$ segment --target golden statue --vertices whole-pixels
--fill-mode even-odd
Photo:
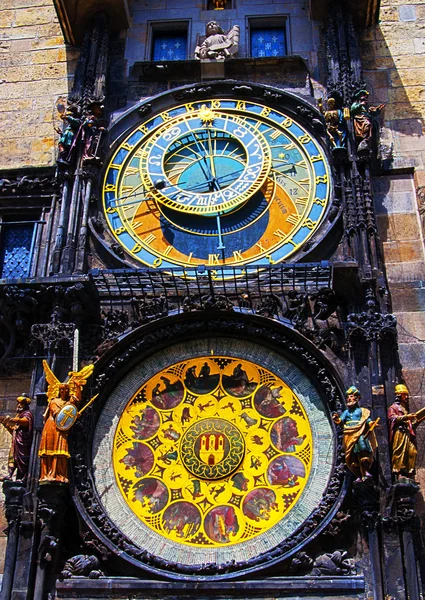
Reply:
[[[355,100],[351,106],[350,111],[353,122],[354,132],[358,151],[363,151],[368,149],[371,143],[374,125],[374,119],[382,112],[385,107],[385,104],[380,104],[377,106],[368,106],[369,91],[362,89],[357,92],[354,97]]]
[[[337,413],[332,414],[334,422],[338,425],[343,425],[343,448],[345,452],[345,459],[347,467],[355,474],[357,478],[356,483],[360,482],[372,477],[369,471],[373,462],[377,444],[374,429],[378,423],[379,419],[372,421],[369,409],[359,407],[360,392],[355,386],[351,386],[346,392],[346,408],[339,417]]]
[[[392,454],[392,471],[396,478],[403,477],[414,479],[417,451],[417,445],[415,429],[420,422],[425,419],[425,410],[424,408],[415,413],[409,413],[409,405],[408,407],[409,393],[407,387],[403,384],[399,384],[395,386],[395,402],[388,408],[388,418],[390,429],[390,439]]]
[[[322,98],[318,100],[318,106],[325,120],[328,138],[334,148],[345,148],[346,144],[347,130],[346,119],[350,117],[349,110],[347,113],[347,109],[342,110],[337,108],[335,99],[331,97],[327,101],[327,110],[323,106]]]
[[[45,360],[43,360],[43,366],[48,386],[47,393],[48,405],[44,414],[44,425],[41,436],[39,449],[40,463],[40,482],[53,482],[68,483],[68,460],[70,456],[68,446],[68,432],[80,414],[77,409],[82,397],[82,389],[93,371],[94,365],[86,366],[78,372],[69,372],[67,382],[61,383],[54,374]]]

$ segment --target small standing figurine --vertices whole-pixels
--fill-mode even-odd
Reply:
[[[72,153],[81,129],[81,120],[75,116],[75,111],[71,107],[65,113],[60,115],[60,117],[63,121],[67,121],[67,125],[63,131],[57,128],[55,128],[60,137],[58,145],[59,151],[59,157],[57,162],[65,165],[69,165],[72,157]]]
[[[84,142],[83,159],[86,164],[93,162],[96,163],[100,163],[99,148],[102,135],[105,130],[104,124],[103,113],[104,107],[100,102],[94,101],[88,106],[89,112],[83,122],[83,134]]]
[[[85,367],[78,372],[70,372],[68,382],[61,383],[52,372],[47,362],[43,360],[43,366],[48,386],[47,394],[48,405],[44,414],[44,425],[41,436],[39,449],[40,463],[40,482],[53,482],[68,483],[68,460],[70,456],[68,446],[68,432],[79,416],[77,408],[81,400],[83,386],[86,384],[88,378],[93,372],[94,366],[90,365]]]
[[[25,481],[28,473],[29,464],[33,433],[33,417],[31,412],[28,407],[31,401],[30,397],[25,393],[17,398],[17,412],[15,417],[4,416],[0,418],[0,422],[12,435],[12,443],[10,448],[8,466],[8,475],[2,478],[2,480],[11,480],[15,472],[17,481]]]
[[[202,60],[225,60],[238,52],[239,46],[239,26],[234,26],[226,35],[216,21],[210,21],[206,27],[206,37],[200,46],[197,46],[195,50],[195,58]]]
[[[377,444],[374,429],[378,423],[379,419],[373,422],[370,416],[370,412],[368,409],[359,407],[360,392],[355,386],[351,386],[346,392],[346,408],[339,417],[337,413],[332,414],[334,422],[338,425],[343,424],[343,448],[345,452],[345,459],[347,467],[357,476],[356,483],[363,481],[371,477],[370,468],[373,462]]]
[[[388,419],[390,427],[390,439],[392,454],[392,471],[396,478],[405,477],[414,480],[417,451],[417,443],[415,430],[417,426],[425,417],[425,410],[422,409],[416,413],[409,413],[409,405],[408,407],[409,393],[407,387],[403,384],[399,384],[395,386],[395,402],[388,408]]]
[[[325,110],[321,99],[319,99],[318,104],[320,110],[324,116],[326,124],[327,133],[333,147],[336,148],[345,148],[347,131],[346,120],[349,116],[348,108],[343,111],[337,108],[336,107],[336,100],[332,97],[327,100],[327,110]],[[346,115],[347,110],[348,114]]]
[[[355,101],[351,107],[350,112],[353,119],[354,130],[358,151],[368,150],[370,147],[373,130],[373,120],[384,108],[386,104],[381,104],[375,107],[372,106],[368,107],[368,101],[369,93],[365,90],[360,90],[354,95]]]

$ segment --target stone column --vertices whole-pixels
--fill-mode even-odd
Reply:
[[[16,561],[17,550],[22,508],[22,502],[25,490],[25,485],[23,482],[5,481],[3,485],[3,491],[5,495],[5,509],[8,526],[6,531],[8,536],[0,600],[9,600],[11,597]]]

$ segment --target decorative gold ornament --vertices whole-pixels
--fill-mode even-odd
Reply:
[[[213,111],[208,107],[204,104],[201,108],[199,112],[199,117],[201,121],[204,126],[209,126],[213,124],[214,123],[215,115]]]

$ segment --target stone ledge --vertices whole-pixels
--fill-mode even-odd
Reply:
[[[345,9],[347,9],[351,12],[354,22],[361,27],[368,27],[378,22],[380,5],[379,0],[349,0],[345,3]],[[310,11],[312,19],[322,20],[326,18],[331,4],[331,0],[310,0]]]
[[[145,580],[128,577],[103,577],[94,580],[82,577],[74,577],[56,583],[57,598],[81,598],[85,595],[90,598],[128,598],[130,594],[138,594],[134,597],[152,598],[159,597],[159,594],[171,594],[175,597],[183,597],[195,593],[199,600],[205,592],[205,597],[226,595],[226,599],[254,597],[261,598],[285,596],[290,592],[290,597],[294,599],[294,590],[299,598],[319,594],[324,600],[325,594],[330,598],[360,598],[359,593],[364,591],[364,577],[360,575],[353,576],[317,577],[312,576],[294,577],[276,577],[265,579],[237,581],[209,581],[201,580],[171,581]]]
[[[127,0],[105,0],[100,3],[96,0],[86,0],[80,4],[74,0],[54,0],[54,4],[64,36],[66,42],[72,45],[80,46],[84,38],[84,35],[92,20],[95,14],[101,10],[107,14],[110,31],[118,31],[128,28],[130,23],[130,14]]]

